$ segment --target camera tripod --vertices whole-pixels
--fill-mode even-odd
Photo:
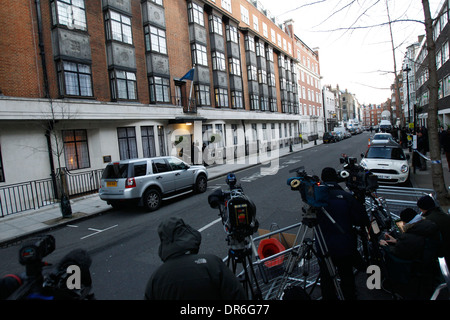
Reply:
[[[245,292],[248,298],[254,300],[262,300],[262,294],[256,278],[256,275],[252,265],[252,260],[251,258],[252,252],[250,248],[246,243],[249,243],[246,238],[244,241],[238,241],[230,236],[228,240],[231,244],[230,248],[228,252],[228,258],[227,263],[228,267],[232,262],[232,270],[235,275],[236,273],[238,264],[241,264],[244,273],[244,277],[241,281],[244,287]],[[252,279],[256,287],[256,290],[253,286]],[[247,265],[250,269],[250,273],[249,271]]]
[[[316,212],[319,208],[308,206],[307,210],[303,208],[304,216],[303,214],[302,223],[297,233],[291,253],[289,256],[285,266],[285,270],[280,283],[275,299],[279,300],[286,286],[287,282],[291,276],[295,268],[302,260],[306,260],[309,266],[313,255],[318,259],[322,259],[334,286],[336,295],[339,300],[343,300],[343,295],[337,277],[337,273],[335,267],[328,254],[328,249],[316,216]],[[323,212],[331,222],[343,232],[339,225],[335,222],[326,210],[322,209]],[[319,254],[314,248],[314,240],[305,236],[310,232],[319,246]],[[303,274],[305,277],[304,285],[306,290],[306,278],[310,272],[306,270]],[[321,274],[319,274],[315,282],[316,285]],[[299,243],[298,247],[296,249],[296,243]],[[300,238],[299,242],[296,241]]]

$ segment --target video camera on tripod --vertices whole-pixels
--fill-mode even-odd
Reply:
[[[288,178],[287,183],[292,188],[290,189],[294,191],[298,190],[301,195],[302,201],[315,208],[326,206],[328,202],[328,186],[320,181],[319,177],[315,175],[308,175],[304,169],[304,167],[302,167],[289,171],[292,172],[296,172],[298,176]]]
[[[358,199],[358,197],[364,199],[364,195],[374,192],[379,187],[378,182],[378,177],[369,171],[365,169],[361,166],[357,164],[357,159],[354,157],[350,157],[344,153],[340,159],[340,163],[344,165],[344,169],[338,172],[339,177],[345,182],[348,189],[352,191]]]
[[[245,194],[241,186],[237,184],[237,179],[234,173],[229,173],[226,178],[226,182],[229,187],[229,191],[224,191],[221,189],[216,190],[208,196],[208,202],[212,209],[219,209],[219,210],[225,230],[228,235],[229,242],[243,242],[248,237],[254,234],[258,230],[259,224],[256,218],[256,207],[252,200]]]
[[[26,273],[24,277],[15,276],[17,283],[9,286],[12,290],[7,298],[9,300],[82,300],[93,299],[93,295],[91,292],[91,280],[89,268],[91,264],[91,258],[85,250],[81,249],[76,249],[66,254],[51,272],[47,274],[43,275],[43,267],[52,265],[42,260],[55,250],[55,240],[53,236],[49,235],[45,235],[33,239],[25,243],[19,250],[19,263],[25,266]],[[80,271],[80,282],[75,286],[71,287],[68,280],[71,275],[68,271],[70,266],[77,266]]]

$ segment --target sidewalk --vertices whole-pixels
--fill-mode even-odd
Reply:
[[[50,205],[36,210],[30,210],[23,212],[13,214],[0,218],[0,245],[5,245],[12,243],[32,234],[52,229],[64,225],[70,224],[80,220],[88,218],[92,216],[97,215],[112,209],[112,207],[98,197],[98,193],[77,198],[71,200],[72,218],[63,218],[59,204]],[[259,160],[254,156],[249,156],[226,164],[207,166],[209,180],[224,176],[230,172],[236,172],[257,165]],[[293,145],[293,152],[304,150],[315,146],[314,142],[302,145]],[[278,150],[277,157],[282,157],[291,153],[287,147]],[[318,140],[317,145],[323,142]]]

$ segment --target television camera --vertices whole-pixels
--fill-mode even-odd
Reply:
[[[234,173],[229,173],[226,178],[226,182],[229,187],[229,191],[224,191],[221,189],[216,190],[208,196],[208,200],[210,207],[219,210],[225,230],[228,235],[228,241],[233,245],[244,241],[248,237],[254,234],[258,230],[259,224],[256,218],[256,207],[252,200],[245,194],[241,186],[237,184],[237,179]]]
[[[50,273],[44,274],[42,268],[52,265],[42,260],[55,250],[55,240],[53,236],[49,235],[44,235],[30,240],[23,245],[19,250],[19,260],[20,264],[25,266],[26,273],[20,276],[14,275],[13,278],[17,280],[15,284],[8,283],[8,293],[7,300],[90,300],[94,298],[91,288],[92,283],[90,273],[91,258],[85,250],[81,249],[75,249],[65,255]],[[67,267],[77,265],[80,271],[80,280],[79,285],[73,286],[69,285],[71,273],[70,274]]]
[[[354,195],[359,201],[363,202],[366,194],[369,194],[376,191],[379,186],[377,176],[365,169],[361,166],[357,164],[357,159],[354,157],[350,157],[344,153],[340,159],[340,163],[344,165],[343,170],[337,172],[343,182],[345,180],[346,185],[350,191],[352,191]]]
[[[208,197],[209,206],[214,209],[219,209],[219,214],[221,217],[224,228],[227,235],[227,241],[230,246],[227,259],[228,265],[232,262],[232,271],[236,274],[238,264],[241,264],[244,273],[244,277],[241,281],[248,297],[252,299],[262,299],[261,293],[252,264],[251,256],[252,252],[250,248],[251,242],[251,236],[258,230],[259,224],[256,218],[256,206],[244,192],[241,186],[237,184],[237,179],[234,173],[229,173],[226,178],[226,182],[229,187],[229,191],[224,191],[220,189],[214,191]],[[250,265],[250,272],[249,272],[246,265]]]
[[[369,230],[358,230],[363,240],[363,247],[364,255],[369,263],[380,263],[381,259],[381,253],[379,249],[378,241],[386,232],[391,233],[394,231],[394,223],[392,218],[386,207],[385,200],[377,196],[376,192],[379,187],[377,176],[356,163],[356,158],[350,157],[343,153],[340,162],[344,165],[344,169],[338,173],[340,177],[345,182],[348,189],[352,192],[353,196],[365,206],[368,213],[371,225]],[[366,242],[367,237],[370,242]]]

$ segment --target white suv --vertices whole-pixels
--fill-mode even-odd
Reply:
[[[147,210],[152,211],[156,210],[160,207],[163,197],[167,197],[179,194],[190,189],[200,193],[205,192],[207,188],[208,173],[204,166],[191,166],[176,157],[167,156],[161,157],[123,160],[109,163],[103,171],[99,193],[100,198],[114,207],[118,207],[125,202],[130,202],[141,203]]]
[[[382,183],[395,184],[405,183],[408,180],[410,172],[408,163],[409,155],[405,155],[401,146],[394,142],[390,142],[386,143],[380,143],[372,144],[366,152],[365,154],[360,154],[363,158],[360,163],[362,167],[370,171],[378,177],[378,181]]]

